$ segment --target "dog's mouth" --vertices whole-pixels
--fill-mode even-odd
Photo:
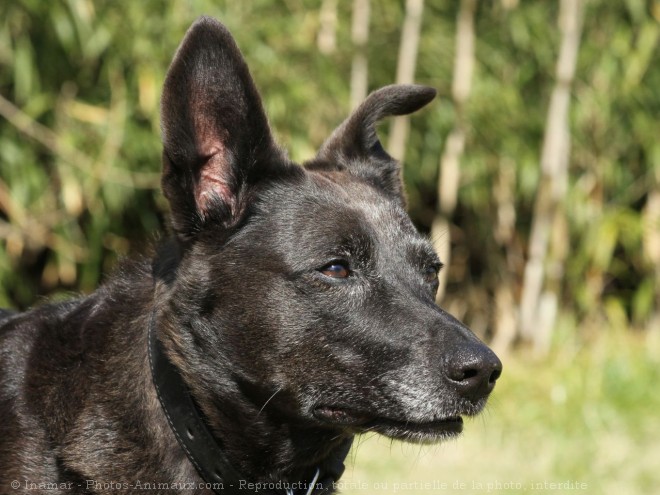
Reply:
[[[432,442],[459,435],[463,429],[463,420],[461,416],[450,416],[423,422],[419,422],[382,417],[372,414],[341,407],[329,406],[319,406],[314,409],[313,414],[317,419],[330,425],[342,427],[359,433],[368,432],[376,432],[392,438],[417,442]]]

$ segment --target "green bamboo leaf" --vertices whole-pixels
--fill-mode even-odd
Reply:
[[[31,41],[28,36],[22,36],[16,40],[14,51],[13,70],[14,68],[14,93],[15,101],[22,103],[29,101],[31,95],[34,89],[35,80],[37,79],[34,63],[34,53]]]
[[[656,290],[654,281],[652,277],[646,277],[641,282],[632,297],[632,311],[633,321],[640,324],[648,320],[652,314],[656,295]]]
[[[626,59],[626,70],[624,78],[623,87],[624,94],[637,90],[652,61],[652,57],[658,46],[658,41],[660,38],[660,24],[651,20],[643,24],[638,34],[635,48]]]

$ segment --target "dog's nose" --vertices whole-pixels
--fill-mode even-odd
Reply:
[[[502,371],[502,364],[499,358],[486,346],[480,343],[475,343],[457,350],[446,365],[446,377],[460,395],[475,402],[488,395],[493,389],[497,380],[500,376]]]

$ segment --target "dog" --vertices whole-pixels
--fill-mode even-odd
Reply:
[[[400,165],[383,150],[375,131],[376,122],[388,116],[410,114],[429,103],[437,92],[419,85],[392,85],[373,92],[329,137],[315,157],[301,166],[291,162],[273,138],[258,91],[232,35],[218,21],[204,16],[192,25],[178,49],[167,74],[162,95],[162,189],[170,205],[172,235],[156,249],[152,260],[123,261],[116,274],[91,295],[67,302],[42,305],[24,313],[0,312],[0,493],[129,493],[146,488],[161,493],[254,493],[305,494],[332,493],[354,435],[366,431],[415,442],[436,442],[461,433],[464,417],[479,414],[502,371],[501,361],[470,330],[434,303],[441,263],[428,241],[417,232],[406,212]]]

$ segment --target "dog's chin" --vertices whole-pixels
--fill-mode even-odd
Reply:
[[[319,406],[314,409],[313,414],[316,419],[330,426],[338,427],[354,433],[375,432],[394,439],[417,443],[436,443],[460,435],[463,429],[463,419],[460,415],[448,416],[433,420],[420,422],[383,417],[346,408],[330,406]]]

